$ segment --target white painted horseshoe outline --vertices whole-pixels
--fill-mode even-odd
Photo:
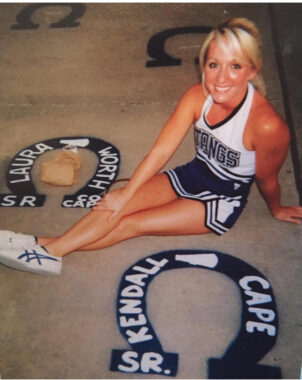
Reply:
[[[120,154],[116,147],[111,144],[100,139],[86,136],[71,136],[50,139],[39,142],[25,148],[16,154],[9,164],[7,171],[7,186],[13,193],[5,194],[0,194],[0,207],[43,207],[47,195],[42,194],[38,194],[32,180],[31,171],[36,159],[46,152],[56,149],[60,149],[69,144],[74,145],[81,149],[87,149],[95,153],[98,158],[98,164],[94,174],[88,182],[80,189],[76,193],[65,195],[62,203],[62,207],[92,207],[108,190],[113,183],[118,174],[120,165]],[[108,168],[108,173],[105,169]]]
[[[148,318],[146,301],[148,286],[155,276],[167,270],[187,268],[191,267],[207,269],[224,274],[236,283],[240,291],[242,303],[241,326],[236,337],[229,345],[221,358],[208,358],[208,378],[281,378],[281,369],[277,367],[256,364],[274,347],[277,337],[278,325],[278,317],[274,295],[270,283],[258,270],[242,260],[227,254],[214,251],[196,250],[175,250],[171,251],[164,251],[147,257],[139,261],[132,266],[123,274],[118,291],[117,306],[117,320],[121,333],[132,348],[125,350],[113,349],[110,370],[131,373],[157,374],[175,376],[177,372],[178,362],[178,354],[165,352]]]

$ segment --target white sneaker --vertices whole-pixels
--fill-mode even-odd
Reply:
[[[48,275],[58,275],[61,273],[62,263],[62,259],[49,254],[46,249],[38,245],[37,244],[34,248],[14,250],[7,250],[0,249],[0,263],[13,268],[34,273]]]
[[[31,235],[25,235],[20,233],[16,233],[12,231],[2,230],[0,230],[0,249],[4,248],[5,249],[23,249],[32,248],[37,245],[37,242],[35,237]]]

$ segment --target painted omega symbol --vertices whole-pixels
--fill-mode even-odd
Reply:
[[[120,154],[116,147],[100,139],[86,136],[75,136],[55,138],[36,143],[21,150],[11,161],[7,170],[7,186],[13,193],[4,194],[0,194],[0,207],[43,207],[47,195],[42,194],[38,194],[32,180],[31,173],[35,160],[46,152],[56,149],[61,149],[67,145],[74,145],[81,149],[88,149],[95,153],[98,159],[98,164],[95,172],[93,176],[86,185],[73,194],[64,196],[62,207],[79,207],[86,208],[93,207],[96,202],[100,200],[103,194],[107,191],[118,175],[120,163]]]
[[[117,301],[117,320],[120,332],[132,348],[124,350],[118,349],[112,350],[110,370],[129,373],[160,374],[170,376],[176,376],[178,367],[178,354],[165,352],[159,339],[149,320],[146,312],[147,306],[146,298],[149,284],[157,275],[168,270],[187,268],[191,267],[207,269],[226,275],[236,283],[240,291],[242,304],[241,326],[236,337],[230,344],[221,358],[208,358],[208,374],[210,378],[281,378],[281,368],[257,364],[273,347],[277,339],[278,323],[278,316],[274,296],[270,283],[259,271],[247,263],[233,256],[215,251],[193,250],[175,250],[161,252],[142,259],[126,270],[121,279]]]

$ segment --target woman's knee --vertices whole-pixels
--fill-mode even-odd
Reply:
[[[144,234],[143,229],[139,222],[138,218],[134,215],[129,215],[124,217],[123,217],[120,222],[116,228],[116,232],[120,234],[122,236],[126,238],[136,237],[140,236]]]

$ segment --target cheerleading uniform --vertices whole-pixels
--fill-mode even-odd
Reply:
[[[190,162],[177,168],[166,171],[173,189],[179,197],[202,201],[206,209],[205,225],[214,232],[220,235],[230,229],[239,217],[245,206],[250,189],[254,179],[255,171],[255,151],[248,151],[243,144],[243,135],[254,97],[254,87],[249,82],[247,93],[242,101],[224,121],[212,126],[208,124],[207,116],[214,101],[210,94],[206,100],[203,106],[200,118],[195,124],[196,157]]]

